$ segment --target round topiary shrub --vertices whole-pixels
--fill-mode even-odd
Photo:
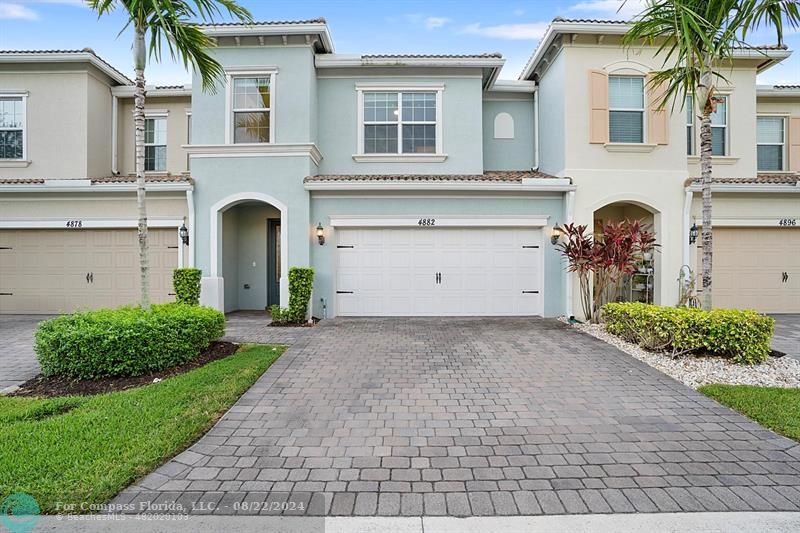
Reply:
[[[225,319],[223,313],[211,308],[173,303],[152,306],[146,311],[138,307],[126,307],[73,313],[42,322],[35,333],[35,352],[45,376],[59,375],[78,380],[111,377],[136,376],[186,363],[197,356],[224,333]]]

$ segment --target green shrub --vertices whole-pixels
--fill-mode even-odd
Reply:
[[[675,352],[704,351],[720,356],[732,358],[738,364],[756,364],[764,361],[769,356],[771,340],[774,330],[774,319],[751,310],[719,309],[704,311],[700,309],[664,307],[639,303],[611,303],[603,306],[603,316],[608,332],[649,349],[671,349]]]
[[[178,268],[173,271],[173,285],[176,296],[176,302],[191,305],[199,305],[200,285],[202,273],[201,269],[191,268]]]
[[[42,322],[35,333],[35,350],[44,376],[60,375],[73,379],[94,379],[104,377],[136,376],[182,364],[194,358],[207,348],[210,342],[221,337],[224,332],[225,319],[222,313],[211,308],[173,303],[153,306],[146,311],[138,307],[128,307],[73,313]]]
[[[270,306],[270,311],[273,323],[277,324],[300,323],[304,322],[306,319],[313,286],[314,274],[314,269],[307,267],[293,267],[289,269],[289,308],[282,308],[277,305]]]

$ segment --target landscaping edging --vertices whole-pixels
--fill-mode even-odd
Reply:
[[[713,384],[748,385],[794,388],[800,387],[800,361],[787,357],[778,358],[770,357],[763,363],[749,366],[736,364],[725,358],[713,356],[703,356],[685,355],[674,359],[668,354],[648,351],[607,332],[602,324],[587,324],[577,323],[570,325],[580,331],[614,346],[626,353],[694,389],[704,385]],[[562,316],[561,321],[567,321]]]

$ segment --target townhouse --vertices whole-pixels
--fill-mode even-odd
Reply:
[[[700,225],[698,123],[689,107],[659,110],[646,82],[649,73],[661,65],[652,48],[624,49],[619,42],[628,25],[617,22],[555,19],[517,80],[497,79],[504,60],[500,55],[337,55],[327,23],[318,20],[204,26],[217,43],[213,52],[227,72],[216,93],[203,93],[197,80],[190,86],[149,87],[146,106],[146,169],[154,301],[170,300],[170,271],[178,265],[202,268],[202,302],[224,310],[257,309],[288,301],[288,267],[311,265],[316,271],[312,310],[316,316],[513,315],[577,314],[577,288],[552,242],[554,225],[572,220],[595,228],[610,220],[640,218],[653,225],[661,248],[624,290],[626,298],[672,305],[679,299],[678,276],[684,264],[697,271],[698,251],[690,231]],[[51,313],[135,302],[138,286],[131,80],[87,49],[72,51],[11,51],[0,53],[0,313]],[[714,121],[715,304],[774,312],[800,312],[800,185],[800,87],[760,87],[755,76],[789,56],[784,48],[764,47],[737,52]]]

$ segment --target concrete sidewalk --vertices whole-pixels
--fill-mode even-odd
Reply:
[[[740,512],[736,513],[669,513],[659,514],[530,516],[465,518],[433,517],[306,518],[302,517],[186,516],[181,519],[143,520],[141,515],[120,515],[110,520],[108,515],[81,516],[69,518],[52,516],[40,517],[33,533],[50,531],[98,533],[102,532],[129,533],[173,532],[178,533],[213,532],[236,533],[252,532],[313,533],[511,533],[523,532],[534,533],[572,532],[610,533],[703,532],[727,533],[757,531],[761,533],[792,533],[800,530],[800,513],[768,512]]]

